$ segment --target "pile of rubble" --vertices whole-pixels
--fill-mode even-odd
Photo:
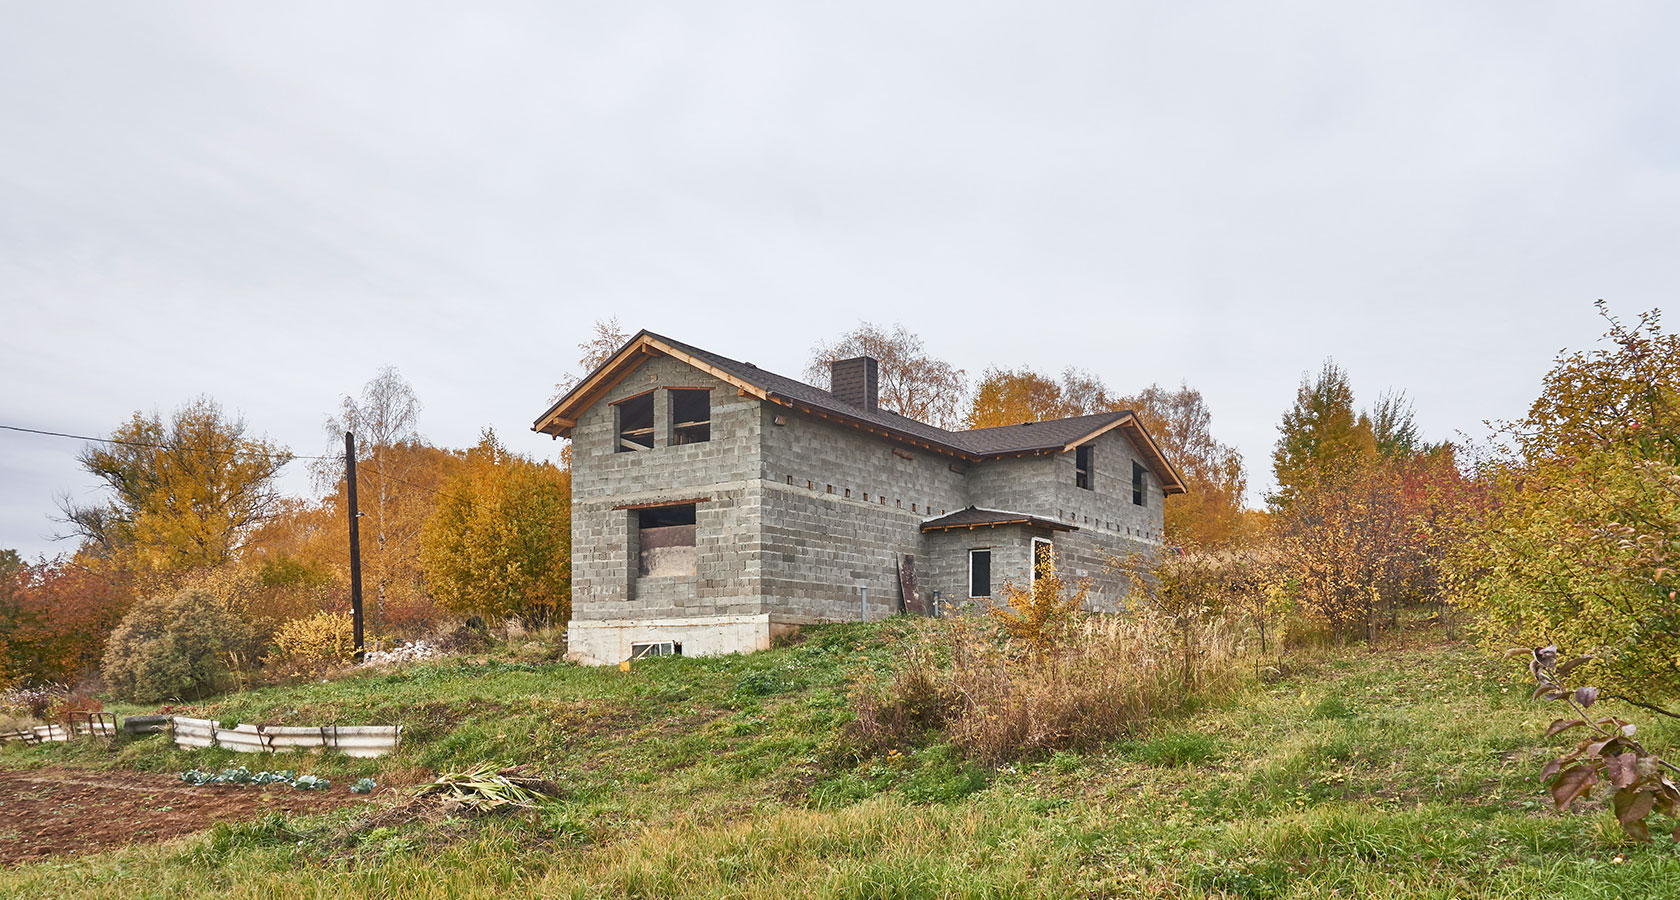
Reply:
[[[366,652],[361,665],[366,666],[377,666],[398,665],[421,661],[438,656],[442,651],[433,644],[423,639],[397,646],[390,650]]]

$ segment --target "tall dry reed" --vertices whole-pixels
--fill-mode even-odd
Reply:
[[[926,623],[906,651],[891,683],[864,685],[853,696],[857,716],[845,733],[850,743],[862,756],[918,741],[940,732],[968,755],[997,763],[1062,750],[1085,751],[1132,733],[1153,720],[1230,693],[1244,677],[1236,631],[1223,620],[1181,620],[1147,611],[1122,615],[1091,615],[1065,623],[1047,644],[1019,640],[986,620],[959,618]]]

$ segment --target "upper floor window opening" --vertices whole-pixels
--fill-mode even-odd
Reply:
[[[1134,505],[1142,506],[1146,504],[1146,468],[1134,460],[1133,465],[1132,479],[1133,501]]]
[[[1085,444],[1076,448],[1076,487],[1088,490],[1093,490],[1093,445]]]
[[[652,448],[654,444],[654,394],[650,391],[643,394],[621,401],[614,406],[617,423],[616,429],[618,438],[615,452],[631,452]]]
[[[669,389],[668,393],[670,397],[671,429],[670,444],[677,445],[707,442],[710,438],[710,391],[705,389]]]

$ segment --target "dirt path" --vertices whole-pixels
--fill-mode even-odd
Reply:
[[[347,782],[323,791],[300,791],[281,784],[262,787],[190,786],[169,775],[93,772],[51,768],[26,770],[0,768],[0,867],[53,856],[93,853],[129,844],[158,841],[200,831],[217,822],[255,818],[272,810],[290,813],[313,812],[364,802],[369,798],[349,793]]]

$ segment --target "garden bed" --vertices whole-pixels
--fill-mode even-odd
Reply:
[[[99,852],[128,844],[160,841],[200,831],[222,821],[250,819],[275,810],[291,814],[317,812],[367,801],[366,797],[350,793],[348,780],[321,791],[303,791],[279,785],[263,787],[189,786],[172,774],[106,773],[47,768],[24,770],[0,768],[0,867],[51,857]]]

